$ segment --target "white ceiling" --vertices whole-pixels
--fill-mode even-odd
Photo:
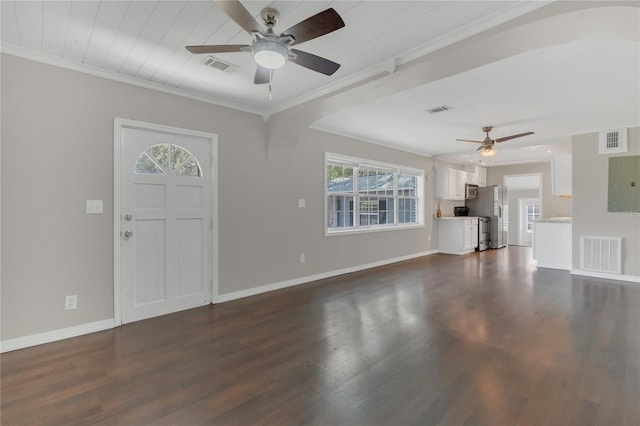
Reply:
[[[329,7],[335,8],[345,21],[346,27],[298,47],[343,65],[331,78],[290,63],[276,72],[273,84],[273,98],[270,102],[267,85],[253,85],[255,65],[249,53],[219,54],[215,56],[237,66],[231,73],[202,66],[205,55],[191,55],[183,46],[202,44],[247,44],[251,37],[210,1],[1,1],[2,48],[4,52],[268,116],[322,95],[343,94],[363,80],[379,79],[382,70],[393,72],[395,66],[409,63],[448,45],[548,5],[545,1],[242,1],[243,5],[257,18],[263,7],[276,7],[282,15],[276,30],[282,30]],[[316,121],[313,127],[456,162],[478,161],[474,146],[454,138],[483,139],[482,125],[494,125],[493,138],[533,130],[537,134],[498,145],[501,153],[484,164],[491,165],[545,160],[555,153],[569,150],[570,135],[639,121],[639,42],[624,40],[583,40],[528,52],[388,96],[380,96],[329,112]],[[430,115],[423,110],[443,104],[454,109],[437,115]],[[636,22],[640,32],[640,14]]]

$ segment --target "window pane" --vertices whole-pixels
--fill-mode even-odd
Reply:
[[[162,167],[166,174],[169,172],[169,144],[163,144],[161,145],[155,145],[146,150],[149,155],[156,163]]]
[[[347,196],[331,195],[326,198],[328,203],[327,210],[328,214],[327,221],[328,221],[327,226],[330,228],[340,228],[353,226],[353,216],[354,202],[352,196]]]
[[[358,191],[360,194],[373,195],[388,195],[392,196],[394,194],[395,178],[395,172],[375,169],[361,168],[358,172]]]
[[[134,173],[141,174],[151,174],[158,175],[165,174],[163,170],[155,163],[151,159],[145,151],[138,158],[134,167]]]
[[[175,145],[171,145],[171,171],[175,171],[179,170],[182,164],[192,157],[191,153],[187,150],[179,146]]]
[[[352,193],[354,189],[353,168],[348,166],[334,165],[329,164],[327,167],[327,180],[328,178],[327,186],[328,192],[348,192]]]
[[[417,204],[415,199],[402,198],[398,200],[399,207],[398,208],[398,223],[417,223],[417,210],[416,208]]]
[[[398,185],[399,195],[403,196],[414,197],[416,196],[416,176],[404,174],[398,174]]]
[[[202,177],[200,168],[198,163],[195,158],[191,157],[192,158],[182,165],[178,171],[177,175],[183,176]]]

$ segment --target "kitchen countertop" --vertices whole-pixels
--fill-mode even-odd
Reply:
[[[537,223],[571,223],[572,221],[572,217],[551,217],[549,218],[541,219],[534,221]]]
[[[435,217],[438,219],[477,219],[480,217],[476,216],[443,216],[439,217]]]

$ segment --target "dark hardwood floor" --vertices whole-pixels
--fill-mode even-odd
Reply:
[[[135,323],[112,330],[3,354],[1,361],[1,416],[3,425],[39,424],[162,425],[508,425],[640,425],[640,288],[611,281],[572,276],[563,271],[535,268],[528,248],[512,247],[462,256],[434,255],[380,268],[337,277],[266,294]]]

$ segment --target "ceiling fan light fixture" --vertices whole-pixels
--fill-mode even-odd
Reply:
[[[498,151],[490,147],[486,147],[488,148],[484,148],[481,152],[480,150],[480,155],[485,157],[497,155]]]
[[[272,70],[280,68],[284,66],[287,60],[288,52],[288,48],[285,46],[275,41],[269,40],[262,40],[253,44],[253,53],[256,63],[261,67]]]

